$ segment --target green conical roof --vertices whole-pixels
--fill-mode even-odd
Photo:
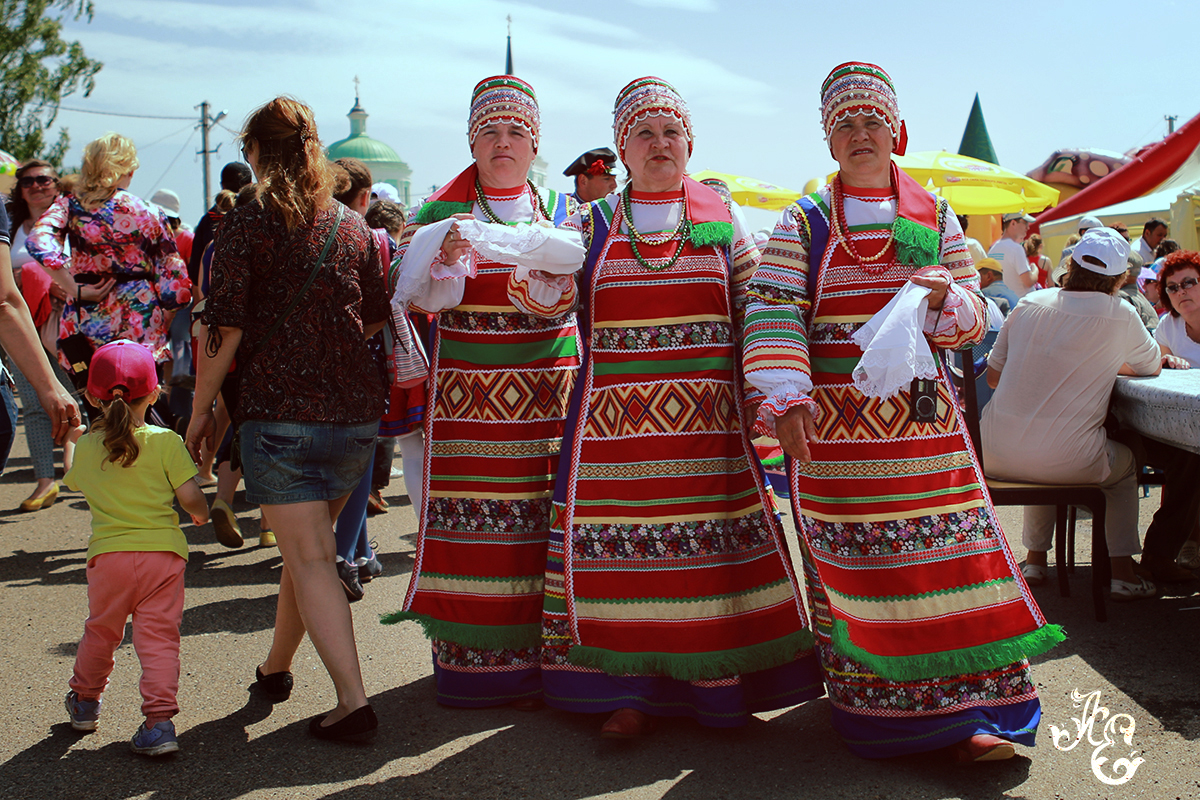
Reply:
[[[978,94],[976,93],[958,152],[960,154],[1000,166],[987,130]]]

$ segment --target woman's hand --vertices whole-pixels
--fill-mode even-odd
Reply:
[[[812,461],[808,443],[816,434],[815,425],[811,412],[804,404],[789,409],[775,420],[776,437],[785,453],[803,464]]]
[[[114,278],[110,277],[97,284],[83,285],[79,285],[79,296],[82,301],[87,302],[97,302],[105,297],[117,284]]]
[[[945,276],[936,274],[926,276],[918,275],[911,276],[909,280],[915,284],[932,290],[928,296],[929,309],[934,311],[942,309],[949,287],[949,281]]]
[[[457,224],[452,224],[443,241],[441,249],[444,263],[449,264],[454,264],[471,248],[470,242],[458,233]],[[473,215],[464,213],[454,214],[454,219],[474,219]]]
[[[187,449],[197,466],[201,465],[202,457],[201,448],[202,444],[206,444],[210,452],[215,451],[215,414],[211,408],[206,411],[198,411],[194,409],[186,432],[185,443]]]
[[[52,423],[52,436],[55,443],[61,445],[65,440],[70,432],[81,423],[80,411],[75,401],[67,391],[56,379],[50,391],[38,395],[39,402]]]
[[[1178,369],[1182,370],[1191,368],[1191,364],[1185,359],[1179,356],[1170,354],[1162,355],[1161,364],[1162,368],[1171,369]]]
[[[51,281],[48,291],[52,298],[61,301],[66,301],[68,297],[66,290],[61,287],[58,283]]]
[[[531,269],[529,273],[530,277],[556,289],[565,293],[570,289],[574,281],[573,275],[561,275],[548,272],[544,270]]]

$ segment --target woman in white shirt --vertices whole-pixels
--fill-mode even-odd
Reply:
[[[1193,251],[1176,251],[1167,256],[1160,271],[1158,285],[1161,301],[1167,313],[1162,316],[1155,336],[1164,354],[1172,357],[1166,366],[1177,368],[1200,368],[1200,253]],[[1183,544],[1178,556],[1178,565],[1190,570],[1200,569],[1200,525],[1192,524],[1188,540]],[[1193,511],[1190,518],[1195,520],[1197,514]]]
[[[1155,585],[1134,573],[1133,556],[1141,552],[1138,530],[1135,462],[1129,447],[1107,439],[1103,426],[1111,390],[1119,373],[1154,375],[1162,368],[1159,349],[1132,308],[1114,295],[1124,278],[1130,245],[1111,228],[1090,229],[1074,250],[1063,288],[1029,294],[1007,317],[988,362],[988,384],[997,390],[984,411],[981,428],[986,473],[996,478],[1054,484],[1095,483],[1104,489],[1107,505],[1106,538],[1111,559],[1113,600],[1124,600],[1154,596]],[[1031,586],[1045,582],[1047,552],[1053,539],[1054,507],[1034,506],[1025,508],[1023,540],[1029,552],[1023,573]]]

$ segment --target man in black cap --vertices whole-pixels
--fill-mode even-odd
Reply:
[[[201,260],[205,249],[212,238],[214,224],[223,214],[213,205],[195,227],[192,248],[188,263],[189,278],[195,283],[198,279]],[[221,189],[236,192],[253,181],[253,175],[248,165],[241,162],[229,162],[221,171],[220,183]]]
[[[603,147],[590,150],[580,156],[563,172],[564,176],[574,176],[575,182],[574,196],[580,203],[589,202],[602,198],[616,189],[616,181],[614,170],[616,155],[610,148]]]

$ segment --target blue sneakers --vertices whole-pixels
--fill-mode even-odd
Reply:
[[[167,720],[155,724],[153,728],[147,729],[144,724],[140,725],[137,732],[132,738],[130,746],[133,753],[149,756],[159,756],[178,751],[179,747],[174,726],[172,721]]]
[[[92,732],[98,728],[98,719],[102,701],[100,698],[92,701],[81,700],[75,691],[70,691],[65,697],[65,706],[70,718],[72,728],[78,731]]]

